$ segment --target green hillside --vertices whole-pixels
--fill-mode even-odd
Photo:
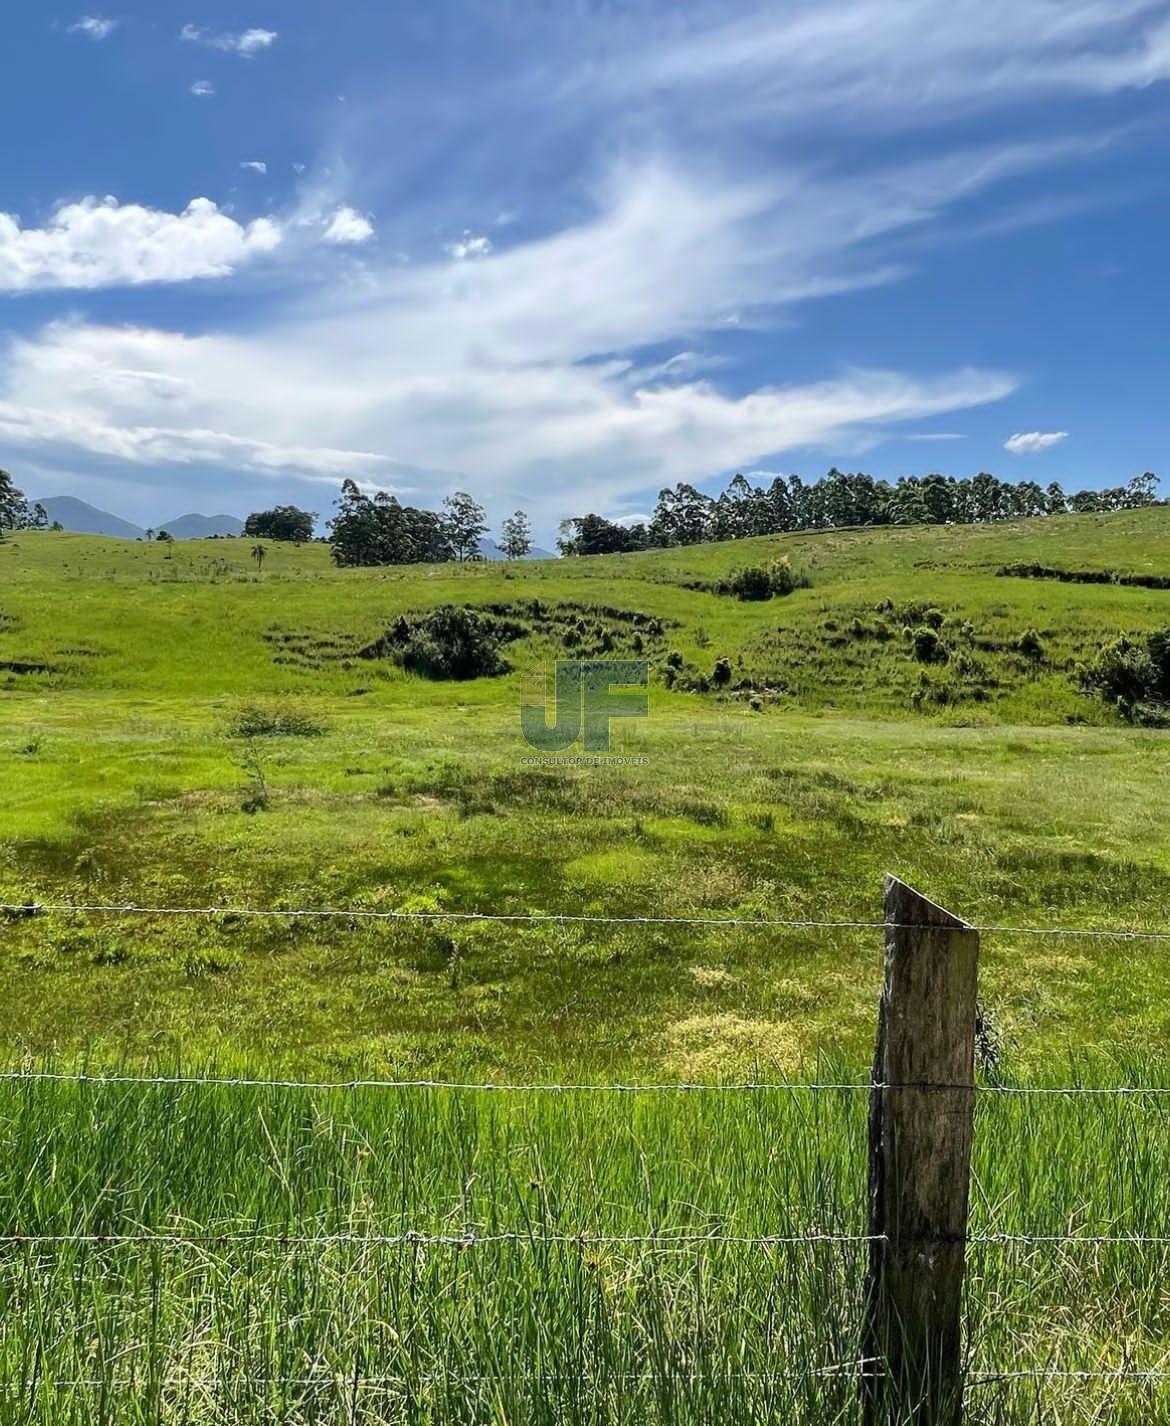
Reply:
[[[883,870],[894,870],[972,919],[1006,924],[1163,925],[1170,900],[1170,856],[1163,815],[1167,733],[1131,726],[1078,683],[1077,665],[1109,640],[1170,625],[1170,590],[1004,576],[1004,566],[1170,577],[1170,508],[993,525],[834,532],[576,561],[335,571],[324,546],[274,547],[258,573],[245,540],[163,546],[47,533],[10,535],[0,547],[0,747],[6,794],[0,826],[0,890],[9,901],[475,910],[761,918],[873,918]],[[6,987],[0,1029],[27,1049],[105,1056],[263,1057],[274,1063],[526,1072],[557,1066],[597,1074],[624,1065],[671,1074],[719,1074],[758,1064],[795,1071],[819,1052],[857,1059],[870,1044],[879,950],[871,933],[700,928],[246,922],[52,916],[11,920],[0,939]],[[984,992],[1005,1060],[1031,1066],[1077,1051],[1132,1051],[1166,1037],[1165,953],[1152,948],[998,935],[986,943]],[[519,729],[520,686],[562,656],[633,653],[651,661],[650,717],[614,724],[615,765],[537,764]],[[431,681],[364,654],[397,619],[443,603],[486,609],[510,628],[507,674],[467,682]],[[749,603],[712,590],[740,569],[780,561],[810,582],[787,596]]]

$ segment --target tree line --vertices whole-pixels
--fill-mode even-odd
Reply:
[[[892,483],[861,472],[847,474],[835,468],[813,483],[805,483],[799,475],[777,476],[766,486],[756,486],[738,473],[719,496],[710,496],[683,482],[661,491],[650,519],[623,524],[591,512],[561,522],[558,549],[566,556],[618,553],[816,529],[867,526],[977,523],[1048,515],[1133,509],[1158,503],[1156,476],[1148,471],[1122,486],[1067,494],[1058,483],[1006,482],[987,472],[966,479],[945,476],[903,477]],[[388,491],[367,495],[350,479],[344,480],[327,538],[335,564],[344,567],[479,560],[489,527],[484,508],[467,492],[454,492],[438,512],[405,504]],[[302,543],[313,539],[317,515],[291,504],[249,514],[243,530],[245,537]],[[7,472],[0,470],[0,529],[48,529],[49,519],[41,504],[30,505]],[[497,543],[507,559],[523,559],[533,549],[532,524],[523,510],[504,520]]]
[[[482,558],[482,545],[489,528],[484,508],[465,492],[457,492],[445,499],[439,513],[403,504],[391,493],[380,491],[369,497],[351,480],[345,480],[337,507],[338,512],[329,525],[331,550],[334,561],[341,567],[477,560]],[[531,522],[522,510],[503,522],[499,546],[508,559],[521,559],[533,549]]]
[[[607,554],[816,529],[865,526],[974,523],[1059,514],[1133,509],[1158,503],[1156,475],[1148,472],[1119,487],[1066,494],[1057,482],[1044,487],[1032,481],[1005,482],[986,472],[966,479],[934,475],[900,478],[894,484],[863,473],[846,473],[834,468],[824,477],[808,485],[797,475],[775,477],[768,486],[755,486],[738,473],[723,493],[713,498],[684,483],[661,491],[650,520],[622,524],[592,513],[561,522],[558,547],[563,555]]]

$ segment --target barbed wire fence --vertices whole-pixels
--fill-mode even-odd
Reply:
[[[0,1071],[0,1084],[65,1084],[101,1088],[232,1089],[315,1092],[441,1092],[498,1095],[587,1095],[856,1094],[870,1099],[870,1232],[862,1233],[743,1234],[673,1230],[623,1234],[535,1231],[436,1233],[405,1227],[401,1232],[293,1234],[242,1232],[0,1233],[0,1248],[147,1247],[180,1251],[245,1245],[282,1251],[342,1244],[465,1251],[482,1247],[598,1246],[693,1250],[716,1244],[765,1249],[788,1245],[858,1245],[870,1251],[861,1355],[830,1367],[716,1374],[710,1380],[854,1379],[863,1391],[867,1423],[895,1422],[910,1408],[926,1426],[951,1420],[962,1389],[1013,1381],[1170,1382],[1170,1370],[1129,1365],[1071,1368],[1041,1366],[982,1371],[964,1370],[954,1329],[966,1246],[1170,1247],[1170,1233],[970,1233],[966,1227],[972,1111],[976,1096],[1164,1100],[1170,1085],[1025,1085],[978,1082],[974,1076],[975,970],[980,935],[1170,944],[1170,928],[967,924],[890,877],[883,920],[715,916],[612,916],[603,914],[349,908],[262,908],[222,905],[165,906],[122,902],[0,902],[0,918],[12,921],[52,916],[182,918],[380,923],[461,923],[770,930],[882,931],[886,938],[886,973],[874,1074],[867,1080],[788,1080],[613,1082],[501,1082],[431,1078],[306,1079],[48,1070],[30,1067]],[[904,1259],[951,1255],[949,1283],[911,1327],[907,1349],[906,1291],[883,1280],[890,1255]],[[926,1210],[941,1220],[960,1212],[961,1227],[943,1221],[907,1224],[891,1202],[915,1195],[924,1146],[930,1154],[957,1157],[963,1182],[950,1185],[950,1199]],[[952,936],[970,949],[969,993],[958,995],[950,1044],[925,1017],[930,995],[949,989],[937,976]],[[419,1385],[421,1377],[323,1374],[249,1377],[252,1385],[396,1392]],[[901,1023],[911,1061],[956,1055],[970,1070],[963,1074],[882,1075],[882,1049],[889,1050],[891,1008]],[[117,1390],[118,1379],[95,1377],[39,1382],[41,1388]],[[882,1155],[900,1135],[916,1149],[918,1162],[900,1162],[894,1179]],[[618,1381],[685,1383],[699,1379],[692,1372],[618,1374]],[[208,1391],[223,1387],[223,1378],[178,1373],[169,1386]],[[589,1373],[518,1374],[534,1383],[589,1382]],[[498,1382],[496,1374],[458,1378],[468,1385]],[[968,1129],[955,1140],[953,1119],[956,1104]],[[911,966],[910,986],[897,987],[899,964]],[[942,1115],[922,1109],[932,1101],[946,1101]],[[122,1388],[141,1387],[142,1378],[127,1376]],[[924,1288],[922,1271],[912,1274],[917,1295]],[[892,1346],[889,1329],[896,1321],[900,1342]]]

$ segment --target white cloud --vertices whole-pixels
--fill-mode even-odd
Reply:
[[[61,324],[11,345],[0,392],[8,441],[94,453],[146,465],[220,463],[330,477],[359,470],[364,479],[392,481],[403,466],[465,472],[483,497],[520,500],[547,522],[583,508],[627,508],[664,483],[753,466],[782,451],[841,446],[904,421],[923,421],[997,400],[1015,389],[1012,376],[968,369],[924,378],[895,372],[849,371],[834,378],[731,394],[681,368],[674,384],[639,383],[616,352],[633,351],[718,327],[729,306],[763,322],[774,306],[871,278],[825,241],[874,220],[873,193],[786,181],[779,199],[768,187],[700,183],[658,164],[618,171],[599,193],[597,212],[577,226],[510,247],[487,262],[373,265],[359,288],[326,282],[247,335],[200,335]],[[437,499],[450,487],[445,483],[418,497]]]
[[[1145,87],[1170,78],[1170,17],[1162,0],[953,0],[898,0],[885,4],[867,0],[794,0],[785,6],[739,14],[697,4],[675,38],[659,45],[626,45],[625,59],[607,70],[609,82],[624,92],[691,94],[698,89],[720,86],[735,109],[847,125],[860,113],[884,125],[921,124],[924,111],[965,114],[994,103],[1038,100],[1063,93],[1107,93]]]
[[[96,43],[107,39],[119,23],[116,19],[98,16],[83,16],[68,27],[68,33],[85,35]]]
[[[444,250],[449,256],[458,261],[487,256],[493,251],[493,245],[490,239],[484,235],[475,235],[466,230],[462,239],[458,241],[447,245]]]
[[[207,198],[195,198],[183,212],[175,214],[105,198],[90,197],[58,208],[44,228],[22,228],[17,216],[0,212],[0,291],[15,292],[61,288],[85,289],[225,276],[250,259],[274,250],[282,240],[279,226],[267,218],[244,225],[223,213]]]
[[[197,97],[208,97],[213,96],[216,92],[214,84],[208,80],[196,80],[190,87],[190,93]]]
[[[191,24],[185,24],[180,32],[180,39],[186,42],[198,43],[208,47],[250,58],[273,45],[278,38],[278,32],[260,28],[250,28],[240,32],[217,32]]]
[[[1063,442],[1069,434],[1063,431],[1051,432],[1038,432],[1018,433],[1011,436],[1004,444],[1004,449],[1013,454],[1032,454],[1044,451]]]
[[[241,169],[253,172],[259,175],[266,175],[268,171],[268,167],[266,162],[252,160],[254,161],[243,161],[240,165]]]
[[[342,245],[364,243],[373,238],[376,230],[370,220],[348,205],[342,205],[333,212],[323,235],[323,240],[328,243]]]

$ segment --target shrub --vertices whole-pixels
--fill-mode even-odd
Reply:
[[[810,582],[807,574],[793,570],[788,560],[784,558],[766,567],[750,566],[735,572],[716,582],[711,588],[714,593],[736,597],[744,602],[763,601],[776,596],[785,596],[792,593],[795,589],[809,586]]]
[[[245,738],[266,737],[318,737],[324,734],[325,728],[303,712],[289,707],[262,707],[255,705],[247,705],[239,710],[229,725],[229,731],[232,736]]]
[[[512,630],[490,615],[451,605],[441,605],[421,615],[400,617],[383,638],[362,652],[363,657],[389,657],[405,670],[438,680],[464,680],[503,674],[510,668],[500,653],[500,646],[507,638],[515,636]]]
[[[948,656],[947,650],[935,629],[924,625],[914,631],[912,636],[914,656],[921,663],[934,663],[945,662]]]
[[[1082,686],[1116,705],[1120,714],[1129,721],[1151,725],[1164,725],[1170,712],[1170,628],[1152,632],[1140,641],[1124,636],[1101,648],[1093,658],[1081,666],[1078,672]]]
[[[1024,657],[1033,662],[1040,662],[1044,657],[1045,650],[1042,642],[1035,629],[1027,629],[1016,642],[1016,651]]]
[[[721,657],[716,662],[711,677],[712,684],[717,688],[724,688],[731,680],[731,666],[727,657]]]

